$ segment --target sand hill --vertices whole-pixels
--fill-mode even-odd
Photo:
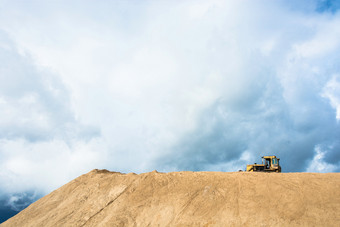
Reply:
[[[5,222],[0,226],[128,226],[340,226],[340,173],[319,174],[315,173],[258,173],[236,172],[231,173],[219,172],[181,172],[163,173],[153,172],[141,174],[124,174],[102,170],[94,170],[79,177],[39,200],[12,218]]]

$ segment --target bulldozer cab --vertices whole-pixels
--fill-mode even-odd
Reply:
[[[279,158],[276,158],[276,156],[263,156],[262,159],[262,164],[264,164],[264,169],[267,170],[275,170],[273,169],[278,170],[279,168]]]
[[[265,159],[264,164],[265,162],[265,169],[269,169],[269,168],[271,165],[271,160],[269,159]]]

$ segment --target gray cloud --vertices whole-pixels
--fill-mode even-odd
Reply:
[[[84,172],[93,168],[97,165],[90,166],[89,161],[93,162],[93,152],[88,146],[92,143],[96,143],[96,138],[100,137],[100,131],[95,126],[88,126],[77,121],[73,112],[70,101],[70,93],[58,76],[46,68],[38,67],[27,53],[20,51],[6,33],[1,30],[0,35],[0,144],[0,164],[1,168],[0,175],[0,222],[4,221],[23,209],[43,195],[75,177],[79,175],[79,167]],[[78,162],[83,165],[76,164]]]
[[[54,165],[58,170],[75,168],[71,166],[67,167],[77,155],[77,150],[84,144],[90,144],[100,136],[100,131],[94,126],[88,126],[77,121],[71,107],[69,91],[65,87],[61,80],[47,69],[37,67],[31,57],[24,53],[21,53],[6,33],[2,31],[0,35],[0,105],[0,159],[1,171],[0,178],[2,183],[0,189],[10,193],[21,193],[26,190],[39,190],[43,193],[46,188],[50,189],[61,184],[60,178],[53,177],[49,184],[40,188],[44,181],[54,175],[55,171],[49,171]],[[78,174],[66,174],[62,178],[70,179]],[[48,171],[40,178],[33,176],[44,171]],[[86,151],[82,155],[86,157]],[[34,180],[28,179],[34,177]]]
[[[83,138],[87,133],[90,137],[98,134],[98,131],[78,125],[70,107],[69,93],[58,77],[47,70],[37,68],[29,56],[20,55],[14,44],[10,41],[5,33],[1,31],[0,36],[3,41],[1,50],[0,77],[1,82],[0,87],[0,104],[1,108],[0,127],[1,127],[0,138],[7,139],[25,138],[26,140],[33,141],[49,140],[58,137],[68,138],[80,134]],[[65,137],[65,134],[70,134]]]

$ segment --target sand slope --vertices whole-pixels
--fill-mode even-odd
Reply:
[[[132,173],[124,174],[102,170],[94,170],[72,181],[34,203],[14,217],[5,222],[0,226],[256,226],[340,226],[340,173],[319,174],[315,173],[258,173],[236,172],[232,173],[216,172],[183,172],[161,173],[153,172],[136,175]]]

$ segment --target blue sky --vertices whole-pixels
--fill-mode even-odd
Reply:
[[[259,162],[262,155],[274,154],[280,157],[283,171],[340,172],[340,24],[339,1],[224,1],[220,0],[202,1],[26,1],[0,0],[0,183],[1,216],[5,217],[72,179],[95,168],[105,168],[113,171],[130,172],[194,170],[192,171],[236,171],[253,162]]]

